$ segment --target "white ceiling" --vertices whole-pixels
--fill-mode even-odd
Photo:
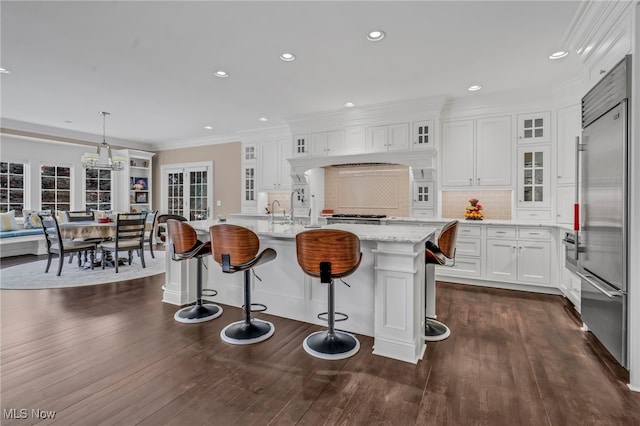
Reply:
[[[11,70],[11,74],[1,74],[1,118],[93,134],[102,133],[101,110],[112,113],[107,122],[107,137],[154,144],[231,135],[239,131],[284,125],[291,117],[343,109],[347,100],[362,106],[435,96],[458,98],[523,89],[546,88],[575,77],[581,66],[576,54],[555,62],[548,59],[550,53],[566,46],[559,46],[580,4],[576,1],[427,1],[329,2],[107,1],[1,1],[1,67]],[[383,29],[388,36],[378,44],[366,41],[366,34],[372,29]],[[288,64],[278,57],[285,51],[295,53],[299,59]],[[219,68],[232,74],[223,80],[212,75]],[[482,84],[482,92],[471,93],[466,90],[470,84]],[[270,118],[265,124],[257,120],[262,116]]]

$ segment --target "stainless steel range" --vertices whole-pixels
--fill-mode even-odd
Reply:
[[[382,219],[388,217],[385,215],[379,215],[357,214],[334,214],[327,218],[327,224],[374,224],[379,225]]]

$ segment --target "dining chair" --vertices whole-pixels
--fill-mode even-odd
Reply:
[[[54,253],[59,256],[59,263],[57,276],[61,276],[65,253],[77,253],[80,258],[80,253],[88,251],[90,254],[91,270],[94,266],[95,254],[97,250],[97,242],[93,241],[82,241],[66,240],[61,237],[59,226],[55,215],[49,215],[39,214],[44,232],[47,248],[47,265],[44,273],[48,273]]]
[[[116,224],[116,233],[113,240],[104,242],[99,245],[102,252],[102,258],[101,265],[103,270],[105,267],[107,253],[114,253],[115,257],[114,261],[115,267],[115,272],[118,273],[118,261],[117,257],[119,252],[124,251],[128,252],[128,264],[131,265],[132,261],[132,251],[139,250],[142,267],[146,268],[144,257],[144,237],[147,212],[142,213],[121,213],[117,215]]]
[[[155,256],[153,251],[153,247],[154,241],[153,243],[155,229],[158,216],[158,209],[148,213],[147,218],[147,222],[151,221],[152,223],[151,228],[147,231],[145,231],[144,238],[144,242],[149,244],[150,253],[153,259]]]

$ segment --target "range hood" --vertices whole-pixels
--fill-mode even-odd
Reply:
[[[297,175],[301,179],[305,171],[316,168],[331,166],[349,165],[378,163],[395,164],[401,164],[411,167],[414,179],[421,180],[432,180],[435,176],[435,158],[437,153],[435,149],[418,149],[410,151],[384,152],[367,153],[351,155],[318,157],[301,157],[288,159],[291,166],[291,175],[295,184]]]

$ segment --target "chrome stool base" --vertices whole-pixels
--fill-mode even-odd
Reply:
[[[197,304],[192,306],[188,306],[179,310],[174,314],[174,318],[177,322],[184,323],[198,323],[212,320],[219,317],[223,313],[223,309],[219,306],[215,304]]]
[[[353,356],[359,351],[360,343],[356,337],[349,333],[339,331],[335,331],[332,335],[327,331],[321,331],[310,334],[304,341],[303,346],[304,350],[309,354],[317,358],[328,360],[335,360],[344,359]]]
[[[451,333],[449,328],[443,323],[431,318],[425,318],[425,331],[424,340],[434,342],[443,340],[449,337]]]
[[[275,326],[270,322],[257,319],[252,319],[248,324],[246,321],[240,321],[229,324],[221,331],[220,335],[223,341],[230,344],[243,345],[258,343],[270,338],[274,334]]]

